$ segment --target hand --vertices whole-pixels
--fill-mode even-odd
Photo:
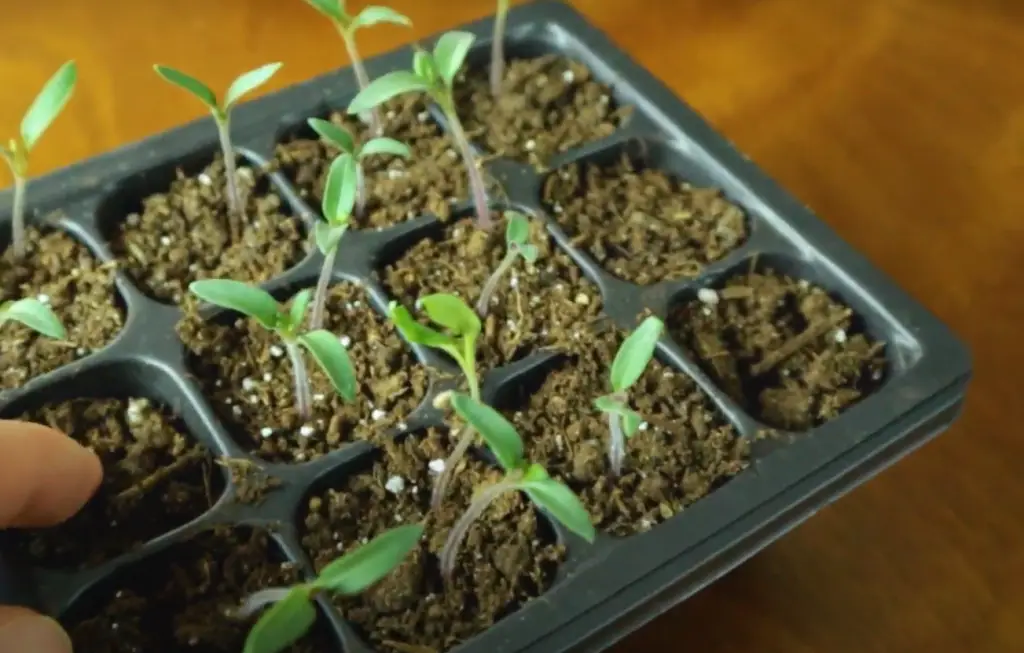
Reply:
[[[0,529],[53,526],[67,519],[80,510],[96,490],[102,478],[102,466],[97,456],[60,432],[34,423],[0,420]],[[20,607],[0,606],[0,653],[71,653],[70,638],[56,621]]]

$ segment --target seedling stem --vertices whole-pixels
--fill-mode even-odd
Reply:
[[[504,36],[509,6],[509,0],[498,0],[494,26],[492,45],[490,80],[492,94],[496,99],[500,94],[505,71]]]
[[[528,243],[529,233],[529,221],[523,214],[510,210],[506,214],[507,221],[505,238],[506,242],[506,253],[499,265],[485,283],[476,305],[476,311],[482,318],[486,316],[491,300],[500,280],[508,271],[520,256],[529,263],[533,263],[537,258],[540,250],[535,245]]]

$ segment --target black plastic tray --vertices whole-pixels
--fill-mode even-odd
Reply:
[[[456,649],[463,652],[518,653],[601,651],[710,583],[848,491],[944,430],[959,414],[971,372],[969,352],[945,326],[841,240],[830,228],[784,191],[673,94],[564,3],[544,0],[512,9],[508,21],[508,50],[512,55],[557,52],[588,64],[597,78],[613,86],[616,101],[636,108],[628,124],[610,137],[556,157],[550,168],[615,152],[641,139],[650,145],[655,165],[698,183],[717,186],[747,211],[751,222],[749,241],[699,278],[639,288],[613,278],[571,246],[556,225],[548,225],[556,240],[599,286],[619,325],[629,328],[644,306],[662,315],[670,302],[718,279],[756,255],[786,262],[787,271],[826,287],[855,311],[875,338],[886,341],[889,363],[885,385],[832,421],[774,446],[757,446],[749,469],[678,515],[646,533],[623,539],[601,537],[590,547],[569,536],[569,556],[555,585],[546,594]],[[0,396],[0,413],[8,417],[39,403],[86,396],[148,396],[178,411],[191,434],[218,454],[247,458],[217,419],[186,370],[184,350],[173,332],[179,309],[153,301],[122,277],[117,283],[129,315],[124,331],[105,349]],[[177,165],[197,172],[218,149],[214,127],[208,117],[56,172],[31,183],[30,206],[38,216],[59,208],[67,216],[59,223],[103,259],[111,259],[104,237],[124,196],[137,199],[167,186]],[[285,485],[257,507],[234,502],[232,484],[209,514],[101,567],[73,574],[17,570],[0,565],[0,599],[27,603],[58,615],[116,570],[179,542],[214,523],[287,524],[276,538],[286,556],[307,566],[293,523],[303,497],[317,481],[371,455],[371,445],[356,442],[318,460],[303,465],[265,465]],[[233,113],[233,138],[245,157],[258,164],[268,158],[279,134],[330,107],[343,108],[356,88],[350,69],[344,69],[243,104]],[[380,232],[352,232],[344,239],[335,278],[366,282],[380,311],[388,299],[369,273],[389,244],[417,237],[437,222],[428,215]],[[764,427],[717,388],[668,336],[658,356],[693,376],[746,438]],[[506,185],[512,206],[539,211],[541,174],[505,159],[487,164]],[[315,281],[321,258],[315,253],[265,287],[282,297]],[[488,396],[544,360],[540,354],[490,373],[484,384]],[[412,49],[404,48],[367,61],[371,77],[410,64]],[[479,37],[470,60],[487,60],[492,22],[488,18],[462,27]],[[272,181],[296,213],[313,220],[315,209],[303,204],[281,176]],[[346,652],[369,650],[333,611],[329,612]],[[427,398],[407,430],[439,422]],[[445,366],[435,355],[417,350],[424,362]],[[0,206],[8,207],[12,197],[5,191]],[[6,235],[10,214],[0,216]]]

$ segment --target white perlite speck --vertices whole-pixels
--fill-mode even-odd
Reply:
[[[338,339],[342,346],[348,348],[351,344],[351,338],[347,336],[342,336]]]
[[[129,400],[126,415],[127,422],[131,425],[138,425],[142,420],[142,412],[144,408],[148,407],[149,401],[145,399],[132,399],[134,400]]]
[[[255,387],[255,383],[250,377],[245,377],[242,381],[242,387],[244,391],[252,391]]]
[[[714,289],[708,288],[700,288],[697,293],[698,300],[707,305],[713,306],[718,304],[720,300],[719,294]]]
[[[395,475],[390,477],[385,484],[385,489],[393,494],[397,494],[405,490],[405,480],[403,477]]]
[[[841,329],[838,329],[834,332],[833,337],[834,341],[838,344],[844,344],[847,340],[847,334],[845,330]]]
[[[646,431],[649,427],[648,423],[646,422],[641,422],[637,428],[641,431]]]
[[[599,99],[599,103],[602,105],[607,105],[610,101],[610,99],[608,95],[601,95]]]
[[[379,409],[374,409],[371,414],[371,418],[376,421],[383,419],[387,415],[386,411]]]
[[[422,111],[417,114],[417,118],[419,122],[423,123],[428,121],[429,117],[429,112],[427,111]]]
[[[405,431],[408,427],[407,423],[403,421],[398,423],[397,425],[397,429]]]
[[[80,356],[84,356],[88,353],[87,351],[84,347],[78,347],[76,350],[76,355],[82,357]]]
[[[394,110],[390,110],[386,112],[386,117],[390,120],[395,118],[396,114]]]
[[[211,186],[213,182],[211,177],[205,173],[201,173],[198,177],[198,181],[205,186]]]
[[[387,173],[389,179],[394,180],[405,176],[405,172],[401,170],[395,169],[388,169]]]
[[[242,415],[242,410],[240,406],[236,405],[235,405],[233,406],[232,407],[232,412],[234,416],[238,417]]]
[[[518,284],[518,278],[514,276],[510,278],[510,280],[509,284],[511,288],[517,288]]]
[[[562,73],[562,78],[565,83],[570,84],[574,82],[575,76],[572,70],[567,70]]]
[[[268,438],[272,436],[273,434],[273,429],[269,427],[265,427],[261,429],[260,433],[263,438]]]
[[[284,355],[283,349],[276,345],[272,345],[269,349],[269,353],[274,357],[279,358]]]
[[[160,239],[161,244],[164,246],[168,246],[170,245],[172,241],[170,237],[168,236],[162,236]]]
[[[443,472],[445,468],[445,461],[441,459],[433,459],[428,463],[428,467],[430,471],[436,474],[439,474]]]
[[[532,151],[535,149],[536,145],[535,141],[532,139],[525,141],[524,146],[527,151]]]
[[[300,429],[300,435],[307,438],[312,436],[315,432],[315,428],[310,425],[303,425]]]
[[[313,395],[313,400],[318,402],[323,401],[324,401],[325,397],[325,395],[321,393],[318,393]]]
[[[43,304],[49,304],[50,300],[50,299],[49,295],[41,293],[39,294],[38,294],[36,300]]]
[[[272,379],[272,374],[268,372],[269,373],[264,373],[263,378],[264,382],[270,382]]]

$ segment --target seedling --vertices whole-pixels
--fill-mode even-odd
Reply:
[[[500,95],[502,82],[504,77],[505,69],[504,38],[509,4],[509,0],[497,0],[497,4],[492,41],[490,80],[492,95],[496,98]]]
[[[457,296],[446,294],[432,294],[420,298],[418,302],[430,320],[444,328],[447,332],[441,332],[417,322],[405,307],[392,301],[389,306],[389,317],[408,341],[444,351],[454,359],[466,378],[471,396],[477,400],[481,396],[476,367],[476,343],[481,330],[481,323],[476,314]],[[454,449],[445,462],[433,491],[432,505],[436,510],[442,502],[452,473],[473,442],[473,430],[468,424],[461,431]]]
[[[354,98],[348,109],[349,114],[357,114],[379,105],[399,95],[406,93],[426,93],[442,110],[449,124],[451,134],[461,152],[467,171],[480,227],[484,229],[491,228],[486,191],[473,151],[457,114],[452,88],[454,80],[462,66],[475,37],[469,32],[453,31],[444,34],[438,40],[431,54],[419,48],[414,52],[413,71],[403,70],[390,72],[375,80]]]
[[[339,242],[348,229],[356,193],[356,163],[353,157],[343,154],[335,159],[330,166],[322,200],[322,209],[324,220],[316,223],[314,230],[315,241],[324,258],[316,289],[310,321],[310,329],[315,330],[320,329],[323,323],[327,292],[337,253]]]
[[[475,308],[481,318],[485,317],[493,295],[501,278],[520,257],[530,264],[536,261],[539,253],[537,246],[529,243],[529,221],[523,214],[513,211],[508,211],[505,237],[506,243],[506,253],[503,259],[485,283]]]
[[[59,68],[44,85],[22,118],[19,136],[9,139],[6,147],[0,145],[0,153],[10,168],[14,182],[12,215],[12,247],[17,257],[21,258],[25,251],[25,200],[30,153],[40,138],[60,113],[72,95],[77,79],[77,64],[73,61],[68,61]]]
[[[325,592],[345,596],[356,595],[378,582],[400,565],[421,539],[425,527],[418,524],[410,524],[387,531],[361,546],[329,563],[314,580],[291,587],[280,587],[264,589],[249,596],[233,616],[240,619],[247,619],[267,605],[272,606],[262,614],[249,633],[242,653],[278,653],[286,649],[305,635],[316,620],[316,609],[313,602],[318,595]]]
[[[571,531],[588,542],[594,542],[595,528],[587,511],[575,493],[563,483],[550,477],[544,467],[525,458],[523,441],[513,425],[494,409],[465,394],[453,393],[450,400],[452,407],[459,416],[479,432],[505,472],[503,479],[479,492],[450,532],[441,554],[441,572],[446,579],[451,577],[460,547],[472,523],[481,516],[491,503],[506,492],[522,491],[539,507]]]
[[[229,222],[233,238],[237,242],[241,240],[244,205],[237,185],[235,158],[230,136],[230,112],[240,98],[266,83],[281,67],[282,63],[271,63],[242,74],[231,83],[222,102],[218,100],[216,94],[202,82],[178,70],[162,65],[155,65],[153,70],[165,80],[189,92],[197,98],[209,109],[217,125],[219,140],[225,165],[226,189],[229,212]]]
[[[305,348],[328,377],[334,389],[347,401],[353,401],[356,393],[355,373],[348,353],[337,337],[326,330],[316,330],[300,333],[312,293],[308,290],[301,291],[292,298],[287,308],[278,303],[269,293],[255,286],[228,279],[195,280],[189,287],[191,292],[201,299],[217,306],[236,311],[256,320],[260,325],[276,333],[283,342],[292,367],[297,411],[304,420],[309,419],[311,410],[310,384],[301,348]]]
[[[6,302],[0,305],[0,327],[10,321],[17,322],[40,334],[53,339],[62,340],[66,339],[66,331],[60,320],[48,305],[36,298],[25,298]]]
[[[307,123],[326,141],[336,146],[343,152],[343,156],[351,157],[355,161],[356,179],[356,196],[355,211],[357,216],[362,216],[365,209],[366,197],[367,192],[362,162],[365,157],[376,155],[386,154],[408,158],[412,155],[407,145],[389,137],[379,137],[373,138],[361,145],[357,144],[353,136],[342,127],[332,122],[318,118],[310,118]]]
[[[625,339],[614,358],[610,373],[612,393],[594,399],[594,406],[607,415],[610,433],[609,450],[609,460],[613,472],[617,477],[620,473],[625,455],[625,441],[636,433],[642,422],[641,416],[627,405],[628,399],[627,392],[642,375],[653,357],[657,342],[664,328],[663,321],[653,316],[648,316],[636,330]]]
[[[304,0],[311,6],[330,20],[342,38],[353,67],[360,90],[366,89],[370,83],[369,77],[355,43],[355,34],[358,29],[384,23],[389,23],[409,27],[413,24],[408,17],[390,8],[381,6],[370,6],[365,8],[354,17],[346,11],[346,0]],[[382,130],[380,117],[376,107],[369,107],[366,111],[360,112],[368,121],[372,133],[379,134]]]

